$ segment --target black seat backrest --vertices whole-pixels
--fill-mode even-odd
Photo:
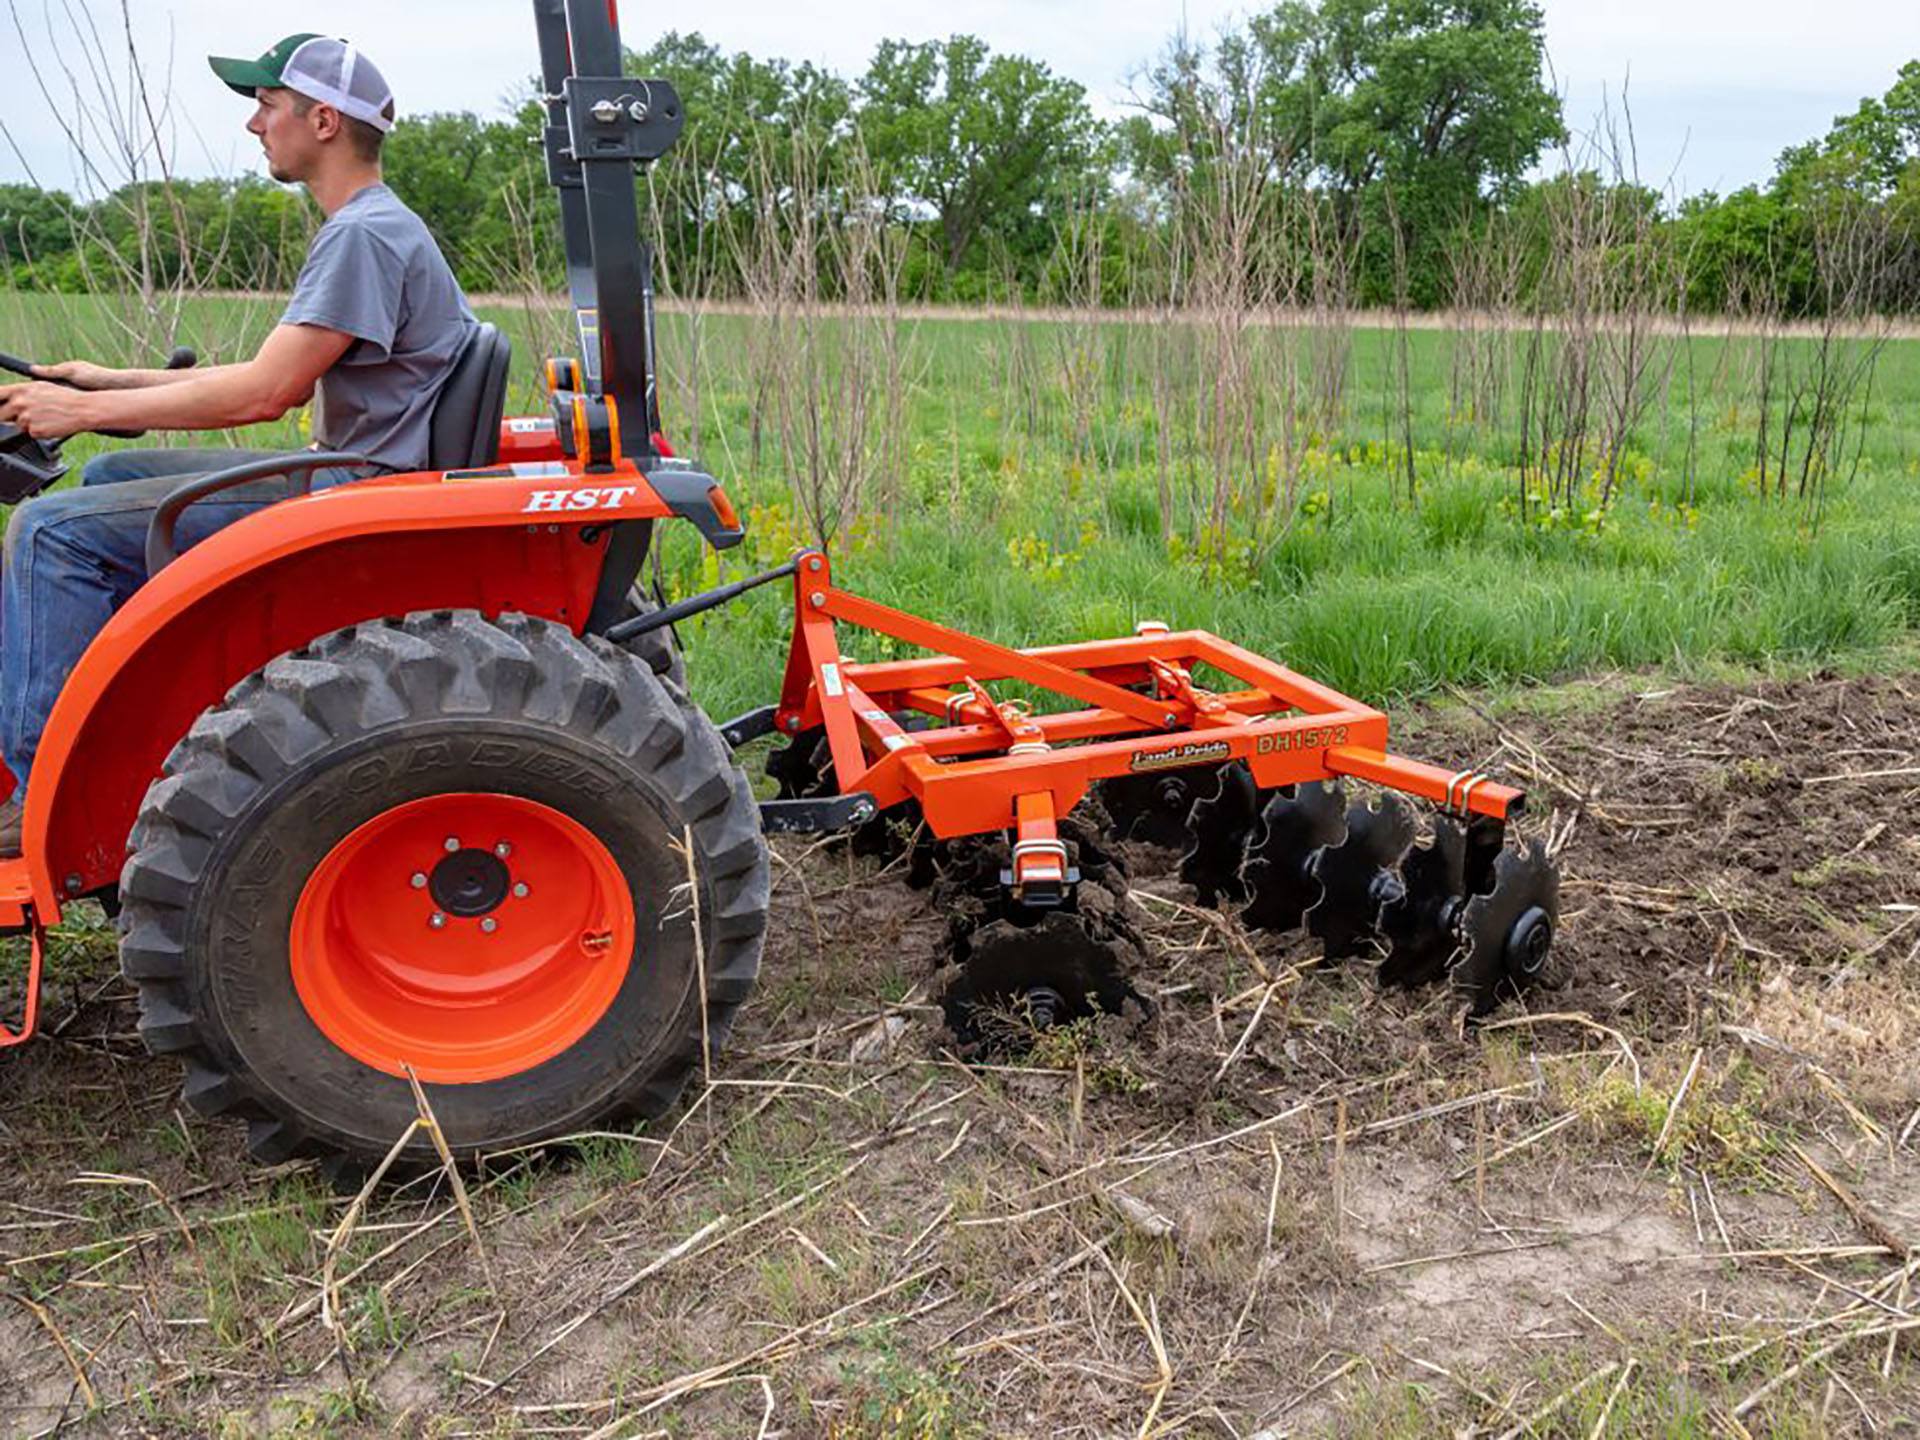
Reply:
[[[497,459],[499,430],[504,408],[510,357],[510,342],[492,323],[479,322],[454,362],[453,369],[437,398],[431,420],[429,468],[439,470],[486,465]]]

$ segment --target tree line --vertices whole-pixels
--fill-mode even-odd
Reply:
[[[1175,303],[1223,282],[1268,301],[1435,307],[1484,301],[1489,263],[1502,268],[1507,302],[1539,293],[1574,220],[1633,282],[1607,290],[1697,312],[1820,313],[1834,304],[1835,247],[1874,246],[1870,294],[1849,288],[1848,303],[1909,310],[1920,287],[1912,227],[1920,221],[1920,60],[1903,65],[1889,90],[1782,155],[1767,182],[1670,201],[1632,172],[1630,115],[1614,115],[1577,147],[1545,74],[1542,11],[1532,0],[1285,0],[1203,45],[1181,35],[1136,76],[1125,116],[1097,118],[1083,88],[1032,57],[997,53],[976,37],[883,42],[857,77],[719,47],[696,33],[671,33],[628,59],[629,73],[670,80],[689,117],[681,143],[638,183],[668,293],[748,297],[770,255],[767,236],[831,236],[850,224],[882,232],[861,263],[882,268],[888,298],[958,303],[1021,299],[1129,306]],[[132,283],[244,289],[285,287],[297,269],[316,218],[301,192],[248,178],[145,181],[85,199],[25,186],[0,186],[0,269],[22,288],[85,290]],[[464,285],[475,291],[559,284],[557,212],[539,153],[540,107],[530,102],[507,114],[438,113],[402,119],[387,139],[387,177],[432,228]],[[827,296],[859,289],[839,265],[820,277]]]

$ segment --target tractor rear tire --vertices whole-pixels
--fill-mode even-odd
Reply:
[[[622,648],[647,664],[652,671],[684,692],[688,688],[684,656],[669,625],[637,635],[622,644]],[[621,621],[650,614],[660,608],[659,604],[636,583],[629,592]]]
[[[759,968],[769,895],[768,860],[752,789],[710,720],[632,655],[539,618],[451,610],[350,627],[267,664],[196,721],[145,798],[120,884],[122,970],[140,991],[140,1032],[149,1049],[186,1063],[185,1099],[200,1113],[245,1118],[250,1151],[266,1163],[311,1155],[343,1183],[378,1163],[418,1114],[407,1072],[417,1074],[444,1136],[463,1160],[668,1111],[705,1053],[718,1049]],[[426,1134],[416,1131],[400,1163],[431,1162]]]

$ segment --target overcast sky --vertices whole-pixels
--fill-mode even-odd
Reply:
[[[1832,118],[1890,87],[1901,62],[1920,57],[1920,4],[1912,0],[1546,0],[1548,52],[1571,128],[1582,130],[1607,97],[1629,91],[1642,180],[1688,193],[1765,180],[1781,148],[1824,132]],[[528,5],[519,0],[127,0],[134,34],[159,79],[170,79],[180,169],[193,173],[235,173],[259,167],[257,145],[240,130],[248,111],[204,67],[206,53],[256,54],[285,33],[324,28],[353,40],[376,58],[395,90],[402,112],[462,108],[495,113],[538,66]],[[714,0],[683,6],[628,2],[622,7],[625,42],[642,48],[665,29],[697,30],[727,49],[819,62],[846,75],[858,73],[881,38],[931,39],[960,29],[980,34],[994,47],[1034,56],[1084,84],[1101,114],[1124,112],[1130,76],[1182,25],[1201,38],[1251,7],[1226,0],[974,0],[962,5],[925,0],[843,0],[827,5]],[[118,0],[11,0],[0,34],[0,119],[13,143],[0,142],[0,182],[34,177],[47,186],[74,187],[74,163],[53,112],[38,96],[31,55],[58,98],[71,92],[67,78],[47,71],[74,53],[63,14],[90,6],[104,32],[118,42]]]

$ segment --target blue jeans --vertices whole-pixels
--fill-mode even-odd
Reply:
[[[91,459],[83,468],[80,487],[35,497],[15,507],[7,523],[0,567],[0,753],[19,786],[14,796],[21,799],[44,726],[67,678],[95,636],[146,580],[145,540],[150,519],[166,495],[189,478],[284,452],[202,448],[117,451]],[[190,506],[180,514],[175,536],[180,550],[290,494],[289,481],[275,477],[240,486]],[[355,471],[331,470],[315,473],[314,489],[356,477]]]

